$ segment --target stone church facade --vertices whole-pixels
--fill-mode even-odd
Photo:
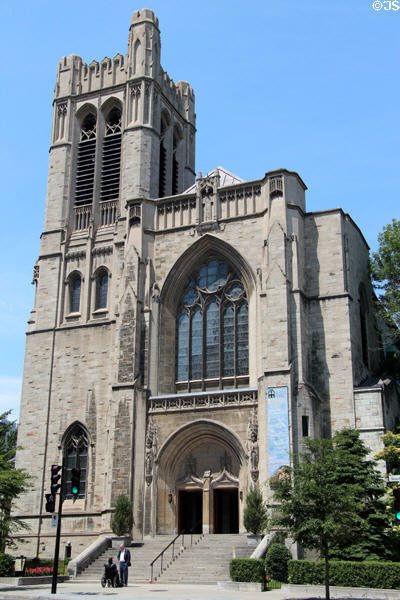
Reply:
[[[270,171],[258,180],[245,182],[221,167],[195,179],[195,127],[194,94],[188,82],[174,83],[160,65],[160,35],[157,18],[150,9],[133,13],[126,55],[87,64],[77,55],[61,58],[57,71],[45,220],[34,276],[36,295],[28,326],[17,461],[36,477],[33,488],[18,502],[18,514],[31,526],[22,547],[25,555],[52,555],[55,533],[44,507],[44,493],[49,491],[50,465],[64,462],[67,480],[62,536],[71,542],[73,557],[110,528],[110,520],[117,496],[124,492],[133,500],[134,538],[191,529],[212,533],[243,531],[243,511],[247,491],[255,483],[265,486],[308,436],[329,436],[343,426],[358,427],[372,450],[379,447],[382,432],[393,426],[400,409],[393,384],[371,378],[380,358],[381,335],[372,307],[372,291],[368,273],[368,247],[356,224],[340,209],[307,213],[304,182],[297,173],[286,170]],[[72,466],[80,466],[83,483],[80,498],[74,504],[67,488]]]

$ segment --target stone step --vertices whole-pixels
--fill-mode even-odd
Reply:
[[[247,546],[246,534],[214,534],[199,538],[195,536],[191,547],[189,535],[185,540],[185,546],[182,550],[179,545],[175,543],[175,558],[172,560],[172,548],[167,550],[163,561],[164,571],[159,574],[160,560],[154,565],[153,579],[164,583],[176,583],[211,584],[229,578],[229,563],[232,558],[233,548],[236,557],[245,557],[251,555],[252,549]],[[132,565],[129,571],[129,583],[142,583],[150,580],[150,563],[168,544],[173,539],[169,536],[157,536],[144,539],[142,544],[130,548]],[[116,560],[117,550],[109,548],[79,575],[79,579],[83,581],[99,581],[104,573],[104,564],[111,555]]]
[[[157,581],[164,583],[215,583],[219,580],[229,579],[229,563],[232,558],[233,548],[235,548],[235,556],[248,557],[253,550],[247,546],[247,539],[246,535],[225,535],[208,535],[201,539],[197,545],[187,549],[182,555],[160,574],[157,573]]]

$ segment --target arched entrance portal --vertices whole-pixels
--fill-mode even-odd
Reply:
[[[237,436],[220,424],[203,420],[185,426],[176,432],[161,448],[158,462],[157,519],[157,532],[171,532],[238,533],[240,528],[241,507],[239,497],[239,491],[247,486],[247,476],[244,450]]]

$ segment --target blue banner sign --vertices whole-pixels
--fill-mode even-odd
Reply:
[[[268,444],[269,466],[269,477],[277,473],[280,467],[290,464],[289,435],[288,393],[288,388],[284,386],[281,387],[267,388],[268,429]]]

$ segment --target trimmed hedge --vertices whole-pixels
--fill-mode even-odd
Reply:
[[[230,576],[232,581],[243,582],[247,582],[264,583],[264,559],[237,558],[232,560],[229,567]]]
[[[330,585],[335,586],[380,588],[387,589],[400,589],[400,563],[377,561],[366,561],[362,562],[344,561],[330,561]],[[290,560],[288,564],[289,583],[296,584],[303,584],[324,585],[325,581],[325,564],[323,561],[315,562],[303,560]]]
[[[26,558],[25,568],[47,567],[52,567],[53,565],[53,559],[45,559],[36,557],[32,559]]]
[[[7,554],[1,553],[0,554],[0,577],[14,576],[14,566],[13,557]]]
[[[271,579],[281,582],[288,582],[288,561],[292,559],[292,555],[283,543],[272,543],[267,551],[265,559],[265,566],[266,574],[270,576]]]

